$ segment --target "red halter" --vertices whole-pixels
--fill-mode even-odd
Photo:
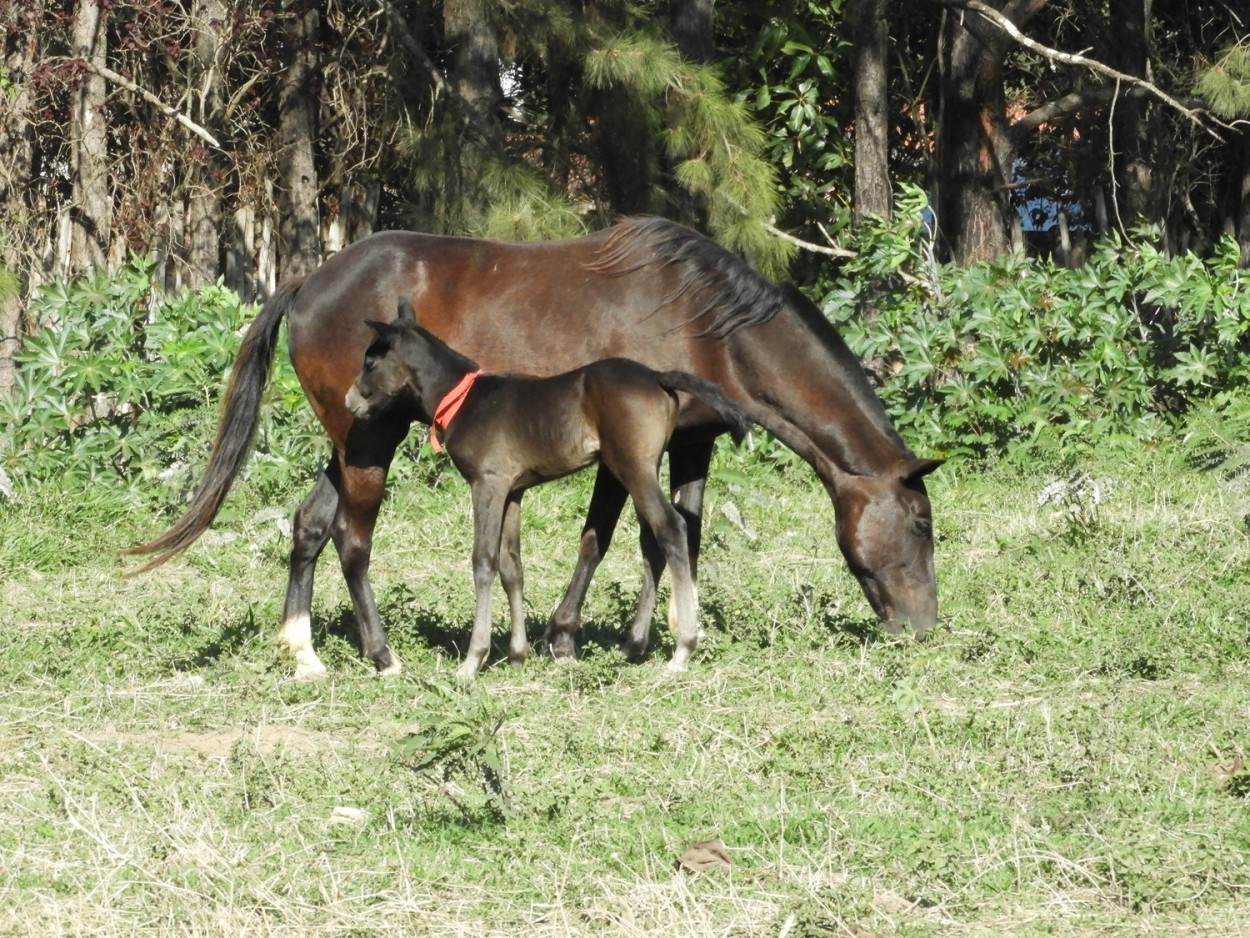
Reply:
[[[447,428],[458,412],[477,378],[482,374],[481,370],[476,370],[466,374],[440,401],[436,408],[429,432],[430,445],[435,453],[441,452],[443,448],[436,434],[436,428],[445,434]]]

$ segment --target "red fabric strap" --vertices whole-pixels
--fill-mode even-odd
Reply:
[[[440,401],[435,410],[433,421],[430,426],[429,437],[432,448],[435,453],[441,452],[443,448],[436,434],[436,429],[444,433],[462,405],[477,378],[482,374],[481,370],[476,370],[466,374]]]

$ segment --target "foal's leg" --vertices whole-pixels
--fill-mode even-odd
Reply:
[[[363,654],[373,662],[380,675],[398,674],[402,665],[388,645],[368,576],[373,532],[384,491],[387,472],[397,439],[389,446],[374,443],[367,454],[350,453],[341,457],[342,461],[339,500],[331,531],[355,611]]]
[[[627,492],[615,475],[604,466],[600,466],[597,472],[592,496],[579,546],[577,564],[567,591],[548,623],[542,639],[555,658],[576,656],[575,636],[582,623],[581,612],[592,576],[609,547],[614,530],[627,497]]]
[[[673,504],[684,520],[686,526],[689,561],[697,605],[698,593],[697,576],[703,523],[702,518],[704,493],[715,443],[714,439],[670,450],[669,457],[670,488],[673,498]],[[670,601],[668,615],[669,629],[675,632],[677,627],[676,606]]]
[[[490,650],[491,616],[490,609],[493,581],[498,570],[503,518],[507,506],[508,492],[488,483],[479,480],[472,483],[474,526],[474,542],[472,562],[474,583],[476,596],[474,621],[469,644],[464,660],[456,673],[460,679],[472,679],[485,662]]]
[[[311,609],[316,562],[329,537],[338,501],[339,466],[336,456],[332,458],[316,484],[295,513],[292,524],[292,547],[289,563],[289,577],[282,622],[278,635],[279,641],[296,661],[296,677],[318,677],[326,672],[313,647],[311,633]]]
[[[671,450],[669,454],[669,472],[674,506],[684,521],[688,546],[687,550],[695,599],[697,607],[697,588],[696,571],[702,524],[701,514],[704,488],[712,454],[712,440]],[[622,649],[627,658],[634,660],[642,657],[647,650],[659,582],[667,561],[667,554],[640,513],[640,547],[644,562],[644,575],[634,619]],[[675,633],[679,630],[675,592],[668,609],[669,629]]]
[[[523,572],[520,551],[520,512],[522,493],[518,492],[509,496],[504,512],[499,559],[500,578],[509,604],[511,627],[509,659],[512,664],[520,664],[528,657],[529,651],[523,596]]]
[[[677,625],[674,631],[676,647],[668,666],[672,670],[684,670],[692,657],[698,638],[697,605],[688,552],[686,525],[681,515],[673,505],[664,498],[657,479],[642,489],[630,489],[641,521],[649,527],[667,562],[673,579],[673,601],[676,611]],[[637,636],[631,634],[631,640]]]
[[[649,643],[651,624],[657,597],[658,583],[666,564],[666,556],[650,526],[639,510],[638,517],[640,532],[640,547],[643,560],[643,576],[633,622],[622,645],[622,652],[629,661],[640,660],[646,653]],[[670,602],[670,628],[676,631],[672,615],[676,602]]]

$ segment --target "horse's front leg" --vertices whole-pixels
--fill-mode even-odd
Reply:
[[[392,446],[385,453],[367,458],[357,455],[342,456],[339,502],[332,527],[332,534],[355,612],[363,654],[372,661],[380,675],[396,675],[401,669],[400,661],[389,648],[368,576],[373,533],[385,488],[387,470],[394,450]]]
[[[296,661],[296,677],[305,678],[322,676],[326,670],[316,653],[312,643],[311,616],[314,577],[317,559],[330,537],[332,524],[338,503],[339,466],[336,458],[332,458],[327,467],[294,515],[292,525],[292,547],[289,563],[289,575],[282,622],[277,638]]]
[[[611,471],[601,465],[597,471],[594,487],[579,546],[577,562],[569,587],[549,621],[542,639],[552,656],[558,658],[574,657],[577,651],[575,637],[582,624],[582,609],[588,588],[594,573],[610,545],[614,530],[627,497],[626,489]]]
[[[491,616],[491,591],[495,576],[498,571],[503,518],[507,503],[508,491],[490,481],[475,480],[472,484],[474,527],[474,542],[472,563],[475,592],[475,615],[469,644],[464,660],[456,672],[459,679],[472,680],[484,664],[490,651]]]
[[[518,492],[509,496],[504,512],[499,559],[500,576],[509,605],[511,626],[509,660],[513,665],[523,663],[528,656],[530,650],[527,636],[523,592],[523,571],[520,550],[520,513],[522,493]]]

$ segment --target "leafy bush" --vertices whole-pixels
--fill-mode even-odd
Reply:
[[[1143,238],[1132,245],[1115,236],[1101,243],[1084,267],[1059,269],[1047,260],[1012,256],[965,268],[928,264],[919,225],[923,195],[907,192],[898,213],[904,224],[867,231],[859,254],[825,298],[851,347],[891,376],[882,393],[899,430],[915,447],[950,454],[982,454],[1019,449],[1060,449],[1071,455],[1114,438],[1153,441],[1197,400],[1244,389],[1250,374],[1243,357],[1250,328],[1250,292],[1243,288],[1236,244],[1227,239],[1209,260],[1186,255],[1168,259]]]
[[[31,315],[44,326],[26,339],[18,355],[15,394],[0,399],[0,466],[18,487],[46,481],[144,483],[181,489],[189,487],[211,444],[217,417],[217,402],[235,358],[242,332],[256,311],[242,305],[234,293],[217,285],[177,296],[164,296],[151,285],[151,264],[136,259],[116,273],[46,287],[32,304]],[[285,356],[279,354],[265,407],[252,473],[262,475],[295,464],[312,469],[325,457],[326,445]]]

